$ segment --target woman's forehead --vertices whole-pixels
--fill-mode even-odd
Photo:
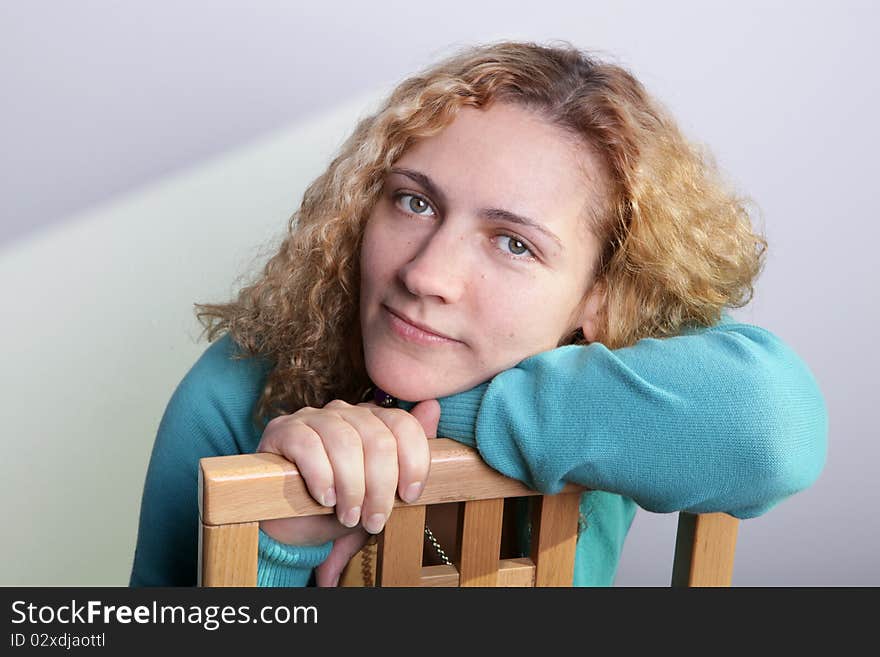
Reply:
[[[585,200],[601,193],[601,162],[593,149],[573,138],[570,132],[550,123],[535,112],[513,105],[496,103],[488,109],[462,108],[452,123],[438,133],[415,142],[401,156],[392,168],[416,170],[428,175],[442,191],[453,190],[460,196],[484,205],[505,207],[512,203],[518,205],[517,213],[529,216],[548,213],[568,215],[571,207],[582,209]]]

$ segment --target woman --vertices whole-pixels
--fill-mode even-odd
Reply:
[[[767,245],[754,233],[743,201],[725,187],[710,159],[684,138],[673,121],[630,74],[619,67],[595,60],[573,47],[504,42],[467,49],[400,84],[377,113],[361,121],[326,172],[307,189],[285,240],[258,280],[229,304],[201,304],[199,314],[213,343],[178,386],[162,418],[145,485],[131,585],[190,585],[196,582],[198,458],[270,450],[296,462],[312,495],[336,515],[261,522],[258,577],[260,585],[306,585],[315,570],[317,585],[335,585],[343,565],[369,534],[381,531],[397,492],[406,502],[417,499],[428,470],[427,438],[438,435],[476,445],[488,465],[543,492],[556,492],[568,481],[599,489],[582,496],[574,585],[610,585],[637,505],[654,512],[726,512],[743,519],[760,515],[815,481],[824,465],[828,418],[819,388],[805,364],[777,338],[759,327],[733,322],[723,309],[748,303]],[[398,409],[367,401],[377,390],[401,401]]]

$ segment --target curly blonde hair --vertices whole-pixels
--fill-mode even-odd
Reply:
[[[392,165],[416,140],[436,134],[452,122],[462,106],[486,108],[496,101],[514,103],[532,111],[592,147],[603,162],[606,193],[603,207],[594,212],[589,225],[604,246],[592,274],[604,291],[597,341],[614,350],[644,338],[676,335],[686,325],[709,326],[719,321],[723,307],[740,307],[750,302],[768,244],[752,227],[746,201],[725,184],[710,153],[686,139],[668,113],[626,69],[600,60],[564,41],[546,45],[527,42],[503,41],[465,48],[399,84],[376,113],[361,120],[324,173],[308,186],[298,211],[291,217],[285,238],[254,283],[241,289],[235,301],[219,304],[196,304],[197,316],[210,340],[227,331],[241,350],[240,358],[263,356],[273,364],[253,416],[256,422],[306,406],[321,407],[337,397],[354,404],[364,399],[371,385],[365,368],[359,318],[359,255],[365,224]],[[583,334],[574,334],[567,343],[584,344]]]

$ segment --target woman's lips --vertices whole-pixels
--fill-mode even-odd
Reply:
[[[382,307],[387,318],[390,326],[394,333],[403,339],[413,342],[426,345],[449,344],[457,343],[458,341],[418,328],[395,313],[387,307],[383,305]]]

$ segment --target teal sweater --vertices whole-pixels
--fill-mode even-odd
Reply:
[[[816,481],[824,465],[827,447],[828,417],[822,394],[806,364],[776,336],[764,329],[733,321],[727,314],[717,326],[685,330],[676,337],[642,340],[626,349],[610,350],[600,344],[562,347],[533,356],[471,390],[440,399],[441,411],[438,435],[475,446],[489,466],[542,492],[557,493],[567,481],[596,489],[581,497],[582,522],[577,543],[574,586],[611,586],[624,542],[638,506],[653,512],[725,512],[742,519],[759,516]],[[183,586],[196,584],[198,532],[197,472],[200,457],[253,453],[261,439],[250,418],[269,368],[262,359],[232,360],[234,345],[228,335],[211,344],[178,385],[161,420],[145,481],[130,586]],[[303,586],[330,551],[332,543],[310,548],[281,544],[260,531],[258,581],[260,586]]]

